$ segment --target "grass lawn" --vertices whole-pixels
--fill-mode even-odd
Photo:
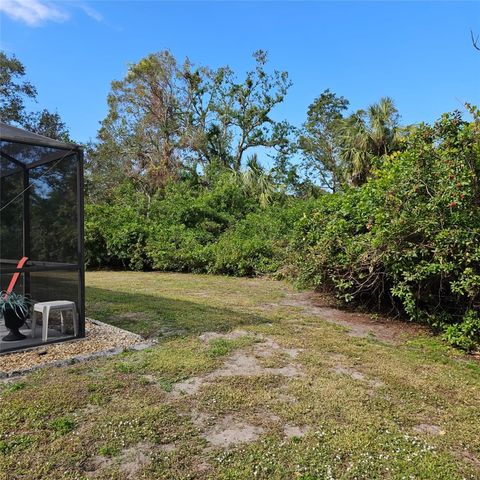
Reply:
[[[159,337],[159,344],[150,349],[63,368],[46,369],[0,387],[0,479],[304,479],[480,479],[480,364],[443,345],[439,340],[422,333],[407,333],[391,342],[371,336],[352,336],[347,327],[327,322],[317,312],[288,301],[297,295],[288,284],[264,279],[243,279],[197,275],[146,273],[91,272],[87,275],[87,315],[146,336]]]

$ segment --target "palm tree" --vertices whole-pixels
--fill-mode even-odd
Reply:
[[[271,203],[272,198],[276,191],[275,185],[270,174],[259,162],[256,153],[247,158],[246,167],[243,171],[239,171],[232,170],[233,177],[242,187],[245,193],[250,196],[258,199],[261,206],[264,207]]]
[[[398,148],[399,132],[399,115],[392,99],[387,97],[382,99],[377,103],[372,105],[366,110],[359,110],[348,117],[344,120],[340,129],[341,157],[350,178],[350,182],[355,186],[362,185],[368,178],[374,158],[381,158],[391,153]]]

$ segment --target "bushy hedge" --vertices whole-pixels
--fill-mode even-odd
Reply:
[[[346,300],[377,307],[391,307],[412,320],[428,323],[442,330],[450,342],[466,349],[472,348],[480,339],[480,149],[478,125],[463,122],[458,115],[446,115],[433,127],[422,125],[413,129],[404,141],[403,149],[379,163],[372,179],[360,188],[320,198],[313,214],[302,218],[297,225],[293,246],[300,278],[306,284],[320,288],[331,288]]]
[[[138,270],[145,268],[149,262],[146,256],[145,247],[148,234],[148,226],[145,221],[148,209],[145,198],[134,190],[129,184],[120,186],[114,197],[107,203],[85,204],[85,246],[87,267],[101,267],[124,268]]]
[[[274,273],[288,262],[288,251],[290,240],[295,222],[307,211],[312,202],[290,199],[281,204],[273,205],[250,213],[222,235],[212,248],[214,262],[210,268],[211,272],[231,275],[250,276],[266,273]]]
[[[188,272],[219,273],[242,276],[248,276],[274,272],[286,261],[286,247],[295,222],[309,203],[280,195],[270,206],[262,207],[259,200],[251,197],[231,175],[223,175],[210,187],[193,186],[186,182],[171,183],[162,194],[147,201],[144,196],[127,184],[119,188],[114,197],[108,203],[87,205],[86,237],[87,265],[91,267],[108,267],[138,270],[147,269]]]

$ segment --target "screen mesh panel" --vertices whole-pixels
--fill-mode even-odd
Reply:
[[[79,314],[79,335],[84,336],[84,319],[83,248],[83,242],[79,242],[82,229],[83,213],[78,209],[82,204],[83,191],[79,191],[78,186],[83,184],[81,162],[83,158],[81,150],[74,145],[65,144],[0,123],[0,289],[5,290],[16,272],[21,273],[13,290],[17,293],[28,295],[34,303],[39,302],[67,300],[75,303]],[[2,339],[8,333],[4,320],[0,315],[0,353],[27,348],[42,344],[41,335],[31,335],[31,326],[28,321],[21,329],[27,338],[10,342]],[[73,325],[72,314],[68,315],[68,332],[59,331],[58,314],[53,312],[49,325],[48,342],[54,342],[71,338]],[[24,255],[29,260],[21,270],[17,270],[17,264]]]
[[[78,247],[77,216],[77,166],[76,157],[72,155],[57,162],[40,166],[29,170],[31,188],[30,193],[30,212],[31,217],[30,232],[30,258],[34,261],[57,262],[78,264],[77,251]]]
[[[64,300],[74,301],[78,305],[79,275],[77,271],[56,271],[36,272],[30,272],[30,291],[32,300],[38,302]]]
[[[22,258],[23,248],[23,199],[22,195],[23,187],[23,173],[15,168],[9,168],[6,162],[2,161],[0,173],[0,259],[9,259],[13,260]],[[15,171],[18,173],[10,173]]]

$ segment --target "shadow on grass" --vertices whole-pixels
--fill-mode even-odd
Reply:
[[[243,326],[269,322],[267,318],[237,310],[215,307],[189,301],[142,294],[114,291],[93,287],[86,287],[86,312],[88,317],[128,330],[146,337],[153,337],[179,333],[201,333],[207,331],[226,331]]]

